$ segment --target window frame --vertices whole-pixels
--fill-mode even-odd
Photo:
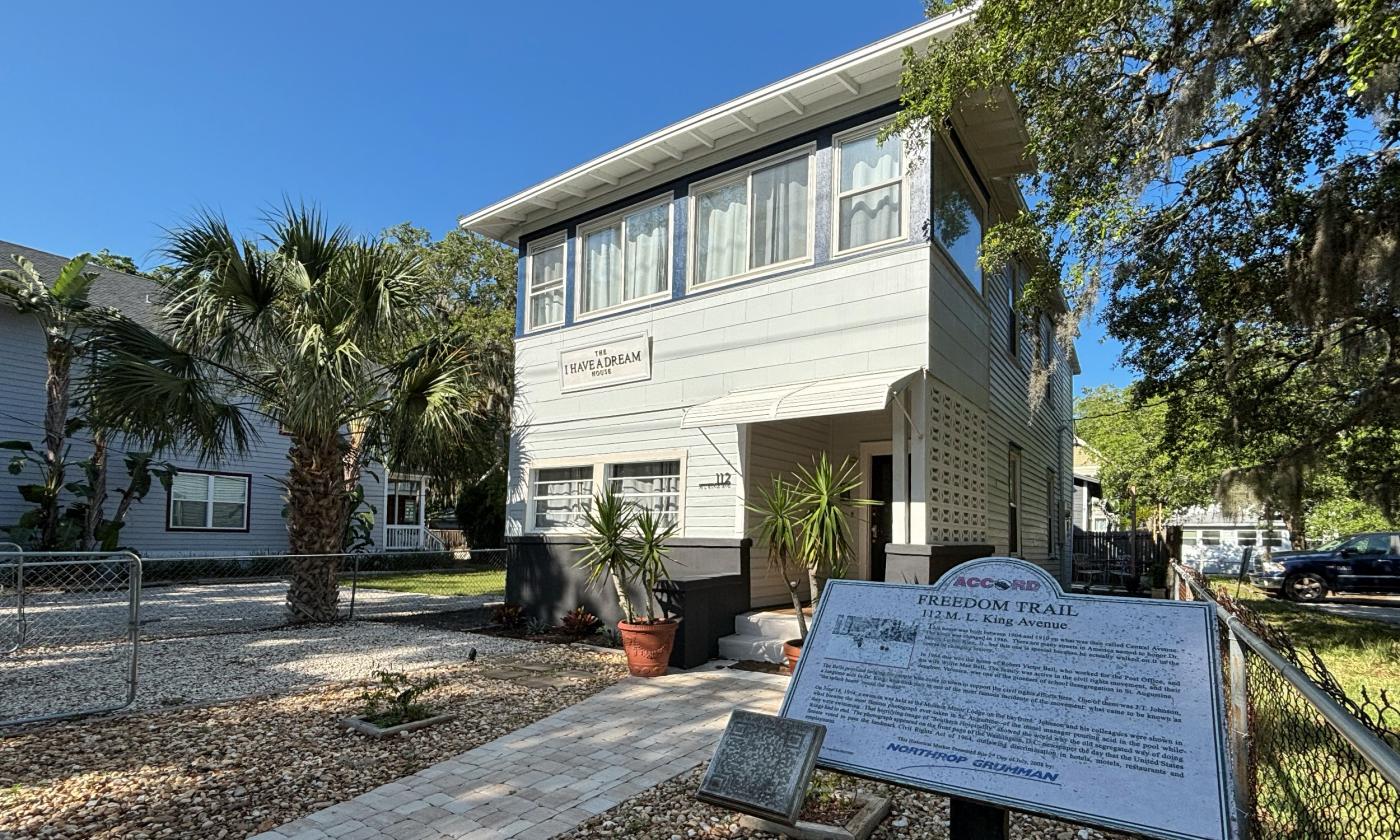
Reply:
[[[249,533],[251,526],[251,474],[193,469],[178,468],[166,492],[165,532],[225,533]],[[200,475],[206,478],[205,526],[173,525],[174,498],[174,479],[181,475]],[[218,527],[213,525],[214,490],[213,485],[215,478],[240,479],[244,485],[243,518],[242,525],[238,527]]]
[[[525,259],[525,289],[523,318],[524,332],[529,333],[565,325],[568,307],[568,237],[564,231],[529,243],[526,248]],[[532,324],[532,300],[539,292],[534,286],[534,258],[543,252],[551,250],[556,247],[563,247],[563,258],[560,263],[564,273],[559,282],[559,289],[562,296],[559,320],[544,324]]]
[[[535,525],[536,497],[535,493],[536,473],[541,470],[562,468],[590,469],[591,497],[596,497],[608,479],[608,468],[613,465],[675,461],[679,461],[679,493],[677,505],[677,537],[684,536],[688,473],[688,449],[671,449],[628,452],[614,452],[580,457],[533,460],[525,468],[525,512],[523,533],[528,534],[554,535],[581,534],[586,529],[579,527],[563,527],[541,528]]]
[[[1200,544],[1203,547],[1218,547],[1224,545],[1223,536],[1223,531],[1220,529],[1201,529]],[[1213,540],[1213,542],[1208,542],[1208,540]]]
[[[1008,515],[1008,556],[1018,557],[1024,554],[1024,501],[1023,486],[1024,482],[1023,455],[1021,449],[1013,444],[1009,447],[1007,463]]]
[[[895,179],[843,193],[841,189],[841,148],[843,144],[877,134],[892,123],[889,118],[883,118],[834,134],[831,139],[831,211],[829,259],[833,260],[895,243],[907,242],[910,236],[910,196],[908,163],[909,159],[909,142],[902,134],[897,138],[900,153],[899,174]],[[896,184],[900,187],[900,223],[897,235],[890,238],[845,249],[840,248],[841,223],[840,216],[841,199],[847,196],[875,191]],[[885,142],[895,142],[893,137]]]
[[[673,292],[675,245],[675,211],[674,192],[669,192],[649,197],[608,214],[579,223],[575,230],[573,317],[575,323],[587,321],[612,313],[671,298]],[[585,275],[586,239],[589,234],[620,223],[623,249],[623,263],[622,284],[626,286],[625,252],[626,236],[626,217],[664,204],[666,208],[666,284],[660,291],[602,308],[587,311],[583,310],[587,280]]]
[[[644,459],[628,458],[624,460],[610,460],[602,464],[603,479],[606,486],[610,486],[612,482],[619,482],[626,479],[614,477],[611,473],[615,467],[641,464],[657,464],[675,462],[677,466],[675,476],[678,482],[678,490],[673,494],[668,493],[632,494],[621,494],[624,498],[633,497],[637,495],[652,496],[667,496],[674,495],[676,500],[676,522],[679,523],[685,495],[684,480],[685,480],[684,459],[679,457],[661,457]]]
[[[686,267],[685,288],[687,293],[707,291],[790,269],[815,265],[815,254],[817,194],[816,143],[811,142],[688,185],[686,200]],[[754,220],[752,183],[754,174],[758,171],[794,161],[804,156],[808,159],[807,252],[804,256],[753,268],[752,264]],[[699,238],[698,219],[698,199],[701,194],[742,181],[746,182],[748,206],[746,225],[748,236],[745,251],[745,270],[737,274],[705,282],[698,281],[697,275]]]
[[[936,186],[936,154],[930,154],[928,159],[929,167],[929,239],[940,251],[947,261],[955,270],[957,275],[979,298],[986,299],[988,288],[985,271],[978,265],[980,280],[975,283],[969,278],[948,249],[938,238],[933,222],[936,212],[937,193]],[[976,197],[981,209],[981,231],[979,235],[978,251],[980,261],[980,247],[985,238],[985,233],[991,213],[991,205],[989,200],[959,148],[954,145],[946,133],[939,132],[932,142],[941,144],[948,157],[952,159],[968,191]]]

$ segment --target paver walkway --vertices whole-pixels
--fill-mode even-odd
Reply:
[[[404,840],[440,840],[444,838],[543,840],[568,830],[623,801],[709,759],[731,711],[737,707],[772,713],[779,706],[788,679],[767,674],[726,670],[681,673],[651,680],[629,679],[560,712],[420,772],[256,836],[253,840],[363,840],[377,836]]]

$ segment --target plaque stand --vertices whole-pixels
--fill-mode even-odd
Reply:
[[[1006,809],[954,797],[950,797],[950,840],[1006,840],[1010,837],[1009,828],[1009,813]]]

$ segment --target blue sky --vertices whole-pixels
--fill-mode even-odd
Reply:
[[[0,79],[8,129],[0,134],[0,159],[8,164],[0,208],[0,238],[63,254],[107,248],[153,266],[162,231],[203,205],[224,213],[236,227],[250,225],[283,195],[315,201],[334,219],[368,233],[408,219],[441,235],[464,213],[687,115],[919,22],[923,3],[913,0],[767,2],[716,0],[701,5],[594,2],[483,3],[244,0],[236,4],[131,0],[125,3],[49,1],[4,4],[0,25],[7,34]],[[1101,329],[1091,324],[1079,344],[1084,385],[1128,380],[1113,364],[1118,349],[1098,344]]]

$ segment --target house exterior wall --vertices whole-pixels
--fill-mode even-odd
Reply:
[[[197,457],[184,452],[166,452],[161,459],[186,470],[247,475],[250,480],[248,527],[245,531],[173,531],[167,528],[168,491],[157,483],[144,500],[131,506],[119,542],[147,557],[276,553],[288,550],[281,488],[276,479],[287,474],[287,441],[274,424],[259,420],[255,425],[258,437],[246,457],[229,459],[216,465],[200,464]],[[46,368],[42,334],[35,320],[6,307],[0,307],[0,358],[6,361],[0,372],[0,391],[6,398],[0,413],[0,440],[23,440],[39,446],[42,436]],[[17,487],[38,480],[37,470],[30,465],[19,476],[0,470],[0,528],[14,523],[30,506],[21,499]],[[383,545],[383,482],[379,465],[371,465],[362,481],[368,502],[376,508],[375,543]],[[119,448],[110,455],[108,512],[116,506],[116,494],[126,479]],[[81,459],[91,450],[81,435],[73,442],[72,459]],[[0,543],[7,538],[0,532]]]
[[[588,462],[599,456],[638,457],[657,452],[684,452],[686,482],[682,528],[685,536],[744,536],[743,503],[747,459],[763,448],[750,440],[744,448],[738,426],[680,429],[684,409],[735,390],[806,382],[816,378],[922,366],[927,354],[927,245],[903,246],[857,259],[794,273],[766,282],[734,286],[635,312],[517,339],[517,394],[511,456],[508,534],[530,533],[525,515],[530,468]],[[561,391],[558,369],[560,352],[642,332],[651,336],[652,374],[649,380],[572,393]],[[730,487],[705,488],[720,471],[734,474]]]
[[[926,155],[916,155],[905,181],[910,215],[907,240],[838,260],[830,260],[832,189],[830,134],[843,123],[794,140],[816,142],[814,265],[702,291],[687,288],[689,183],[731,168],[726,163],[523,236],[520,300],[527,301],[524,261],[531,241],[565,236],[565,322],[533,333],[518,324],[516,430],[511,444],[507,534],[535,539],[528,514],[532,469],[678,457],[683,459],[682,533],[686,538],[752,536],[758,518],[744,508],[776,472],[788,473],[820,452],[857,455],[863,442],[891,443],[897,487],[907,482],[914,495],[895,541],[952,547],[952,553],[979,545],[1008,551],[1006,455],[1014,445],[1022,454],[1022,528],[1019,555],[1067,576],[1071,498],[1070,363],[1061,358],[1041,410],[1032,412],[1027,396],[1034,340],[1023,336],[1016,359],[1006,352],[1010,331],[1005,277],[988,274],[980,292],[965,280],[941,247],[928,238],[931,178]],[[575,312],[579,227],[590,219],[663,193],[672,197],[672,287],[667,297],[624,311],[580,319]],[[920,369],[928,370],[888,411],[691,429],[680,428],[686,408],[738,391],[879,371]],[[642,334],[651,340],[651,376],[643,380],[570,393],[560,386],[560,354]],[[766,545],[753,545],[751,595],[754,606],[785,602],[784,582],[766,566]],[[734,474],[730,486],[712,486],[720,472]],[[905,451],[917,473],[902,474]]]

